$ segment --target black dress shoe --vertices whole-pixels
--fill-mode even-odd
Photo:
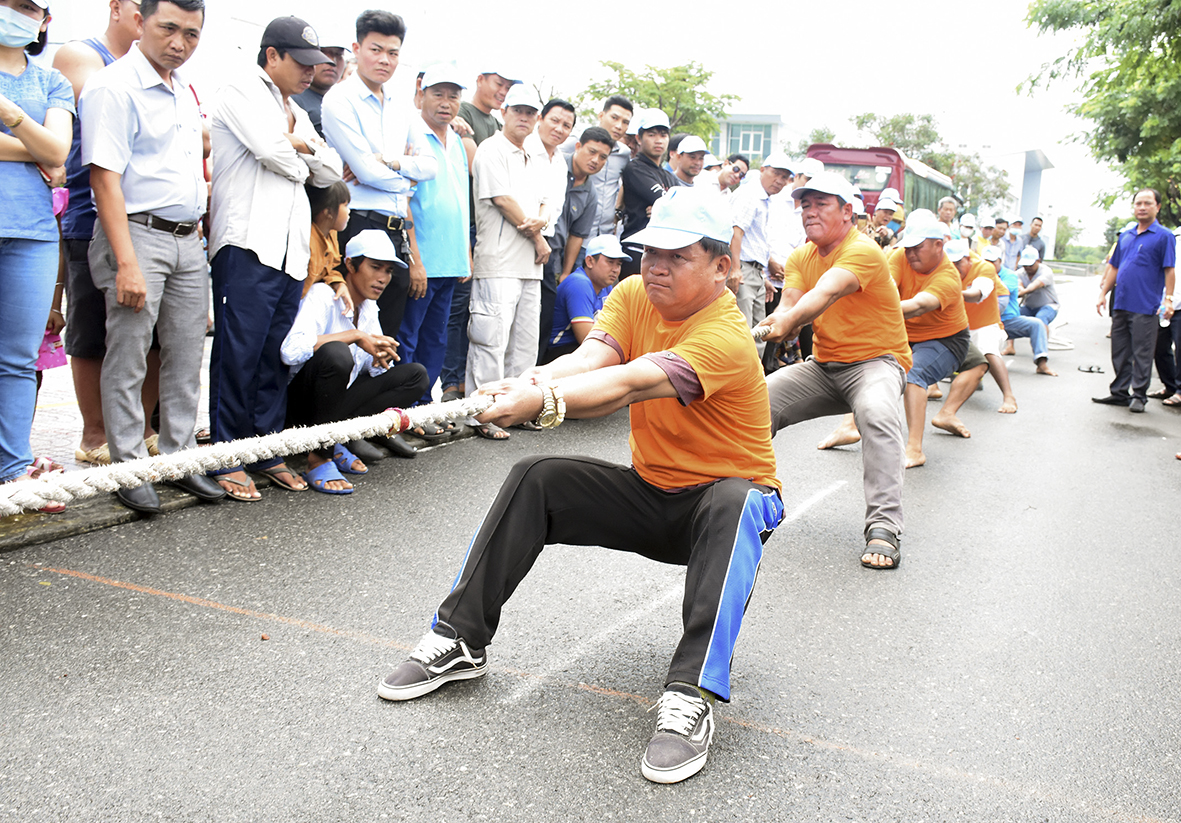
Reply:
[[[403,458],[411,459],[417,456],[417,450],[403,439],[400,433],[391,437],[381,436],[370,438],[375,442],[380,445],[389,450],[392,455]]]
[[[371,444],[367,441],[363,439],[358,439],[345,444],[347,448],[363,462],[367,463],[379,461],[390,455],[387,452]]]
[[[1141,413],[1145,412],[1146,405],[1146,401],[1138,397],[1134,397],[1129,404],[1129,411],[1135,413]]]
[[[1109,405],[1128,406],[1131,400],[1130,395],[1116,395],[1112,394],[1105,397],[1097,398],[1091,398],[1094,403]]]
[[[152,483],[145,483],[139,487],[116,490],[115,494],[118,500],[126,506],[136,511],[147,514],[155,514],[161,511],[160,502]]]
[[[175,480],[166,481],[169,485],[191,494],[203,501],[212,502],[227,496],[225,490],[214,480],[203,474],[190,474]]]

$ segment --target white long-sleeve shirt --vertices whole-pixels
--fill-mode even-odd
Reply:
[[[396,217],[407,216],[407,197],[416,181],[433,179],[437,172],[437,160],[433,154],[416,145],[410,126],[411,118],[419,116],[410,99],[399,100],[391,92],[392,82],[383,85],[381,97],[369,89],[359,75],[355,73],[326,92],[321,109],[321,125],[328,142],[342,157],[357,179],[351,185],[351,210],[369,210]],[[398,159],[400,171],[394,171],[376,159],[377,153],[387,160]]]
[[[306,142],[313,154],[299,154],[287,138],[288,122],[280,91],[260,67],[251,72],[224,88],[212,117],[212,218],[210,253],[211,259],[226,244],[253,251],[264,266],[283,270],[295,280],[306,279],[310,251],[311,214],[304,183],[325,187],[341,179],[342,163],[339,155],[320,140],[306,113],[293,102],[289,102],[296,121],[292,134]]]
[[[293,377],[314,354],[316,341],[320,336],[358,329],[369,334],[380,335],[382,331],[379,320],[379,310],[375,301],[366,299],[361,304],[356,325],[352,322],[352,313],[346,313],[343,301],[337,298],[333,288],[322,282],[313,285],[301,303],[293,325],[281,345],[280,353],[282,362],[291,367],[289,378]],[[354,363],[348,385],[352,385],[363,369],[367,369],[370,376],[376,376],[385,372],[387,368],[375,366],[371,355],[356,344],[349,344]]]

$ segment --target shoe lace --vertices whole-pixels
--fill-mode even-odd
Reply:
[[[445,637],[432,631],[425,634],[414,651],[409,656],[423,664],[428,664],[454,649],[458,641],[454,639]]]
[[[656,708],[657,714],[656,732],[667,731],[683,736],[689,736],[707,707],[706,701],[699,697],[692,697],[675,691],[666,691],[655,705],[650,708],[649,712]]]

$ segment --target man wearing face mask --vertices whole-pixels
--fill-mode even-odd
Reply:
[[[1021,236],[1023,225],[1023,221],[1020,215],[1012,215],[1006,227],[1005,232],[1001,240],[1002,258],[1002,263],[1006,268],[1016,269],[1020,254],[1025,245]]]
[[[970,247],[974,244],[976,237],[976,220],[975,215],[968,213],[963,215],[960,219],[959,229],[961,238],[968,241]]]

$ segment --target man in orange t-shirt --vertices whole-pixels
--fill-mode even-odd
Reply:
[[[906,468],[921,466],[926,460],[922,447],[928,386],[934,385],[957,370],[967,353],[970,339],[959,274],[948,259],[944,249],[944,227],[930,210],[915,210],[908,215],[905,233],[897,248],[888,259],[892,277],[897,284],[913,358],[911,369],[907,372],[904,405],[908,429]],[[955,414],[961,402],[953,403],[951,396],[931,422],[934,426],[956,433],[963,425]]]
[[[999,297],[1009,295],[1008,289],[1000,281],[992,264],[971,253],[967,240],[958,239],[946,244],[946,254],[961,276],[965,309],[968,318],[971,343],[968,359],[972,359],[973,349],[985,359],[988,370],[1002,392],[1003,398],[999,413],[1016,413],[1017,402],[1010,383],[1006,366],[1000,353],[1007,336],[1000,320]],[[962,391],[965,400],[976,390],[979,380],[972,382],[971,370],[961,364],[960,372],[953,381],[948,400]]]
[[[791,194],[800,207],[808,243],[797,248],[787,260],[781,303],[760,325],[770,327],[769,340],[792,339],[810,321],[813,325],[813,356],[801,363],[779,369],[766,378],[774,432],[806,419],[852,412],[863,439],[863,481],[866,507],[861,564],[869,568],[895,569],[900,561],[899,540],[903,526],[901,499],[905,439],[899,407],[911,354],[899,297],[880,246],[853,226],[853,187],[843,176],[827,172],[815,176]]]
[[[671,661],[653,735],[642,761],[642,775],[655,782],[672,783],[689,778],[704,766],[712,733],[714,699],[730,700],[730,661],[762,556],[762,546],[784,514],[770,433],[770,415],[762,367],[748,326],[726,284],[732,226],[727,202],[708,190],[676,187],[655,203],[648,226],[628,239],[644,248],[640,277],[627,278],[613,290],[590,333],[577,350],[516,379],[481,386],[496,402],[477,419],[503,426],[534,419],[545,429],[558,425],[567,412],[574,417],[602,417],[630,404],[632,467],[611,464],[595,458],[528,456],[515,465],[471,544],[453,588],[436,613],[433,626],[409,658],[380,682],[379,697],[405,701],[428,693],[449,681],[479,677],[487,671],[486,648],[497,628],[503,606],[547,544],[600,545],[687,567],[683,614],[684,633]]]

